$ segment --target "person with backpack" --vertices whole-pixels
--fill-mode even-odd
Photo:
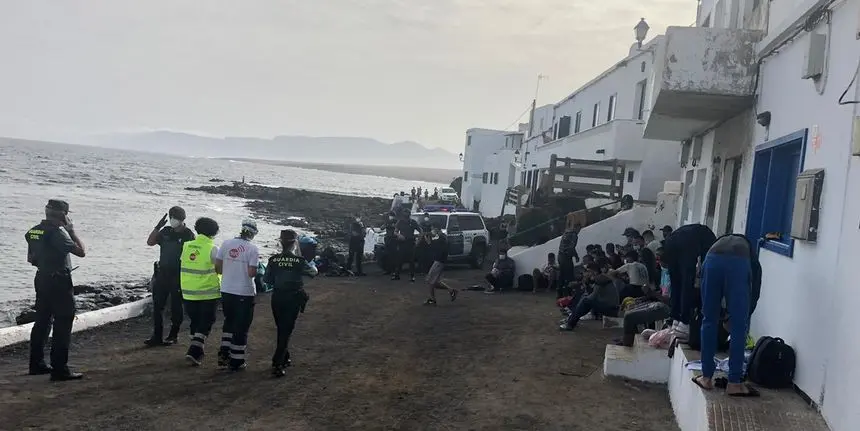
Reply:
[[[714,357],[716,352],[718,327],[721,323],[721,304],[724,297],[730,323],[729,362],[728,383],[726,390],[727,395],[738,397],[753,397],[759,395],[758,391],[742,382],[746,338],[752,307],[754,284],[753,267],[757,261],[754,250],[747,238],[741,235],[731,234],[718,238],[707,252],[702,268],[703,275],[701,288],[702,302],[701,347],[702,375],[693,378],[693,382],[707,391],[714,388],[713,378],[715,367]]]

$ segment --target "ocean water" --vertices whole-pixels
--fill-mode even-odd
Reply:
[[[173,205],[183,205],[191,221],[200,216],[208,216],[217,220],[222,228],[217,243],[238,233],[241,219],[250,216],[243,199],[187,191],[183,188],[210,184],[209,179],[256,181],[264,185],[290,187],[352,195],[386,197],[415,186],[431,189],[441,185],[382,177],[359,175],[213,159],[180,157],[64,144],[11,142],[0,140],[0,247],[4,252],[0,266],[0,302],[32,297],[34,268],[27,263],[24,233],[44,217],[44,204],[52,197],[69,201],[76,230],[87,248],[87,258],[73,258],[73,266],[80,266],[72,275],[76,284],[122,282],[142,280],[151,274],[152,262],[157,259],[157,247],[146,247],[146,238],[158,219]],[[280,227],[258,220],[260,232],[256,239],[263,255],[273,252]]]

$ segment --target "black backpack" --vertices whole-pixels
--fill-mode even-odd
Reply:
[[[517,284],[517,290],[522,291],[533,291],[534,287],[534,280],[532,274],[523,274],[518,277]]]
[[[764,336],[758,339],[752,351],[747,369],[747,379],[766,388],[787,388],[792,386],[796,363],[796,356],[793,348],[786,344],[782,339],[768,336]]]
[[[701,347],[701,331],[702,315],[700,310],[695,309],[692,316],[689,326],[689,336],[686,344],[693,350],[700,351]],[[728,339],[730,334],[728,333],[720,321],[718,325],[717,342],[716,351],[726,350],[728,347]]]

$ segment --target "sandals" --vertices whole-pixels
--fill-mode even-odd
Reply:
[[[701,382],[700,378],[704,378],[704,377],[700,375],[692,378],[691,381],[702,389],[702,390],[709,391],[713,389],[713,387],[707,387]]]
[[[425,301],[423,305],[428,306],[433,306],[437,305],[437,303],[435,299],[430,298]]]
[[[760,392],[756,389],[747,384],[743,384],[747,391],[735,393],[726,393],[727,396],[740,398],[747,397],[760,397]],[[719,378],[713,381],[714,387],[723,389],[727,387],[728,381],[724,378]],[[709,388],[703,385],[700,380],[703,376],[692,377],[691,381],[703,390],[708,391],[712,390],[714,388]]]
[[[760,397],[760,392],[756,389],[744,383],[746,390],[745,392],[731,393],[727,393],[728,396],[733,397]]]

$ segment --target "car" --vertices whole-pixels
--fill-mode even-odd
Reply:
[[[483,267],[489,248],[489,232],[482,217],[479,213],[464,211],[438,211],[434,212],[428,212],[431,225],[440,226],[447,237],[449,252],[448,263],[468,263],[475,269]],[[412,219],[423,224],[424,211],[411,214]]]
[[[438,193],[440,201],[447,202],[459,202],[460,199],[457,193],[453,188],[449,187],[440,188]]]

